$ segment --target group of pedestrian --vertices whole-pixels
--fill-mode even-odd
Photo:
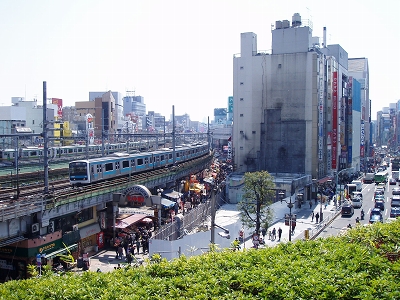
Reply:
[[[318,212],[315,214],[314,215],[314,210],[311,215],[311,220],[313,223],[315,217],[316,222],[317,224],[320,216]]]
[[[275,226],[269,233],[269,239],[273,241],[276,240],[276,233],[278,233],[278,241],[282,240],[281,239],[282,233],[282,228],[281,230],[280,226],[278,230],[275,229]],[[264,241],[265,240],[266,230],[265,228],[262,228],[261,232],[263,236]]]

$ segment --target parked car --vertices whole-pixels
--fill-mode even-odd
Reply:
[[[397,183],[396,179],[392,177],[389,179],[389,185],[396,185]]]
[[[383,211],[384,209],[384,201],[382,201],[378,200],[380,201],[375,201],[375,208],[378,208]]]
[[[376,214],[370,216],[370,218],[369,223],[372,224],[378,222],[379,222],[383,223],[383,219],[382,215],[374,215]]]
[[[341,215],[342,217],[345,216],[352,216],[354,213],[354,207],[350,204],[344,204],[342,207],[341,211]]]
[[[396,218],[400,216],[400,207],[392,207],[390,213],[390,218]]]

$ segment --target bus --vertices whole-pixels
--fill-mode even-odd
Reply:
[[[376,173],[374,177],[375,184],[384,183],[386,184],[388,180],[388,172],[386,171],[381,171],[377,173]]]

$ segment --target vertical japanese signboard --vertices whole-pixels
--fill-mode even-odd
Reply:
[[[338,76],[337,72],[333,72],[332,85],[332,119],[333,117],[332,124],[332,137],[331,135],[332,141],[331,139],[332,145],[332,169],[335,170],[337,169],[337,143],[338,135],[337,137],[338,131]]]

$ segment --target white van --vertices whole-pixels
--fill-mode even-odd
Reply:
[[[350,183],[355,184],[356,184],[356,190],[359,192],[363,191],[362,190],[362,181],[360,180],[354,180]]]

